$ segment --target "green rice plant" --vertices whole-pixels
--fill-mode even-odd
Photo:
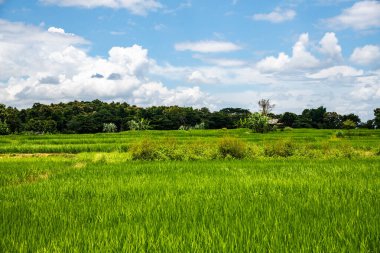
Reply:
[[[219,153],[222,158],[229,158],[242,159],[246,157],[247,153],[247,146],[242,140],[232,137],[225,137],[220,140],[219,139],[218,148]]]

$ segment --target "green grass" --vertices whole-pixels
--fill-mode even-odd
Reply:
[[[218,252],[380,252],[380,157],[373,152],[378,148],[379,131],[365,131],[360,135],[352,135],[339,140],[332,138],[334,131],[319,131],[297,130],[266,135],[247,134],[245,130],[228,131],[194,131],[190,133],[177,131],[155,131],[143,133],[135,132],[117,134],[81,135],[17,136],[0,137],[1,149],[5,150],[18,142],[26,147],[37,147],[42,150],[50,145],[62,147],[63,152],[4,152],[0,157],[0,252]],[[303,147],[315,146],[313,150],[322,150],[332,146],[371,151],[371,155],[309,158],[295,154],[286,158],[261,156],[242,160],[216,158],[193,161],[133,161],[130,153],[111,148],[114,140],[115,145],[130,145],[148,137],[158,142],[174,137],[181,147],[194,143],[202,143],[211,147],[226,135],[241,139],[244,143],[261,148],[270,140],[277,144],[283,139],[298,145],[294,152],[301,152]],[[82,145],[105,145],[108,149],[82,149]],[[65,152],[64,147],[69,144],[77,148],[78,152]]]

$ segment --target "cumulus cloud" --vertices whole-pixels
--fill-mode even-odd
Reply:
[[[4,67],[0,68],[0,97],[2,102],[10,105],[21,106],[28,106],[35,102],[51,102],[77,100],[90,100],[94,99],[113,100],[125,100],[133,104],[137,104],[142,106],[174,104],[192,106],[205,106],[210,104],[211,98],[198,87],[169,88],[159,81],[150,80],[150,67],[156,64],[148,55],[148,50],[138,45],[134,45],[127,47],[113,47],[109,50],[107,58],[93,57],[87,54],[86,49],[81,48],[89,43],[81,37],[66,33],[62,28],[49,28],[47,32],[41,28],[18,23],[14,23],[1,20],[0,31],[4,38],[0,42],[0,65]]]
[[[70,7],[95,8],[100,7],[106,7],[116,9],[122,8],[127,9],[132,13],[138,15],[146,15],[150,11],[155,11],[163,7],[159,1],[153,0],[40,0],[41,3],[61,6]]]
[[[324,36],[320,41],[319,43],[320,47],[320,52],[326,55],[330,58],[332,59],[339,60],[342,58],[342,53],[341,55],[342,50],[337,38],[334,32],[329,32],[324,35]]]
[[[205,40],[207,41],[189,42],[184,42],[175,44],[175,49],[178,51],[191,51],[203,53],[211,53],[226,52],[237,51],[241,49],[241,47],[231,42],[221,41]]]
[[[366,30],[380,27],[380,1],[361,1],[357,2],[351,7],[343,10],[341,14],[335,17],[328,19],[324,20],[328,27],[332,29],[342,29],[351,28],[355,30]]]
[[[362,100],[369,102],[372,100],[374,101],[376,105],[378,105],[378,101],[380,98],[380,70],[378,70],[373,72],[368,75],[361,77],[357,79],[356,89],[351,92],[351,95],[354,99],[364,101]]]
[[[257,63],[257,68],[262,71],[267,72],[276,72],[294,70],[300,70],[312,68],[317,67],[320,63],[318,59],[314,56],[307,50],[309,41],[309,37],[307,33],[302,33],[299,37],[298,41],[294,44],[291,57],[282,52],[283,53],[279,53],[278,57],[270,56],[265,58]]]
[[[279,23],[291,20],[296,16],[296,11],[290,9],[286,9],[276,8],[275,10],[269,13],[265,14],[261,13],[262,14],[256,14],[252,16],[253,20],[260,21],[268,21],[274,23]]]
[[[369,65],[374,63],[378,63],[380,60],[380,48],[379,46],[371,45],[367,45],[363,47],[356,47],[350,57],[350,60],[355,63],[361,65]]]
[[[352,77],[359,76],[363,75],[364,72],[361,70],[356,70],[355,68],[348,66],[336,66],[324,69],[323,69],[317,72],[318,73],[310,74],[307,76],[310,78],[319,79],[323,79],[339,77]]]

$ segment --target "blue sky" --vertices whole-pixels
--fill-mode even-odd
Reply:
[[[144,0],[0,0],[0,89],[0,103],[23,108],[36,102],[47,103],[64,101],[101,99],[107,101],[122,101],[143,106],[162,105],[175,105],[201,107],[205,106],[215,110],[225,107],[239,107],[257,110],[257,101],[262,98],[268,98],[276,104],[275,112],[291,111],[301,113],[302,109],[326,106],[328,110],[341,113],[356,112],[363,120],[373,118],[373,109],[380,106],[380,1],[322,0],[309,1],[301,0],[267,1],[253,0],[188,0],[180,1]]]

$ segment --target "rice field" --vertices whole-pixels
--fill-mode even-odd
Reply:
[[[170,131],[127,132],[115,134],[73,135],[10,136],[0,137],[0,252],[249,252],[380,252],[380,131],[361,130],[344,133],[344,138],[336,138],[335,130],[294,130],[290,132],[277,132],[263,135],[250,133],[243,129],[235,130]],[[220,155],[220,140],[225,138],[239,140],[238,147],[243,148],[246,155],[240,158]],[[151,159],[133,159],[137,145],[143,143],[161,155]],[[288,156],[270,154],[274,147],[278,147],[279,151],[291,151]],[[176,152],[187,159],[167,155],[168,152]],[[280,145],[284,140],[292,145]],[[186,153],[193,153],[199,156],[191,156]]]

